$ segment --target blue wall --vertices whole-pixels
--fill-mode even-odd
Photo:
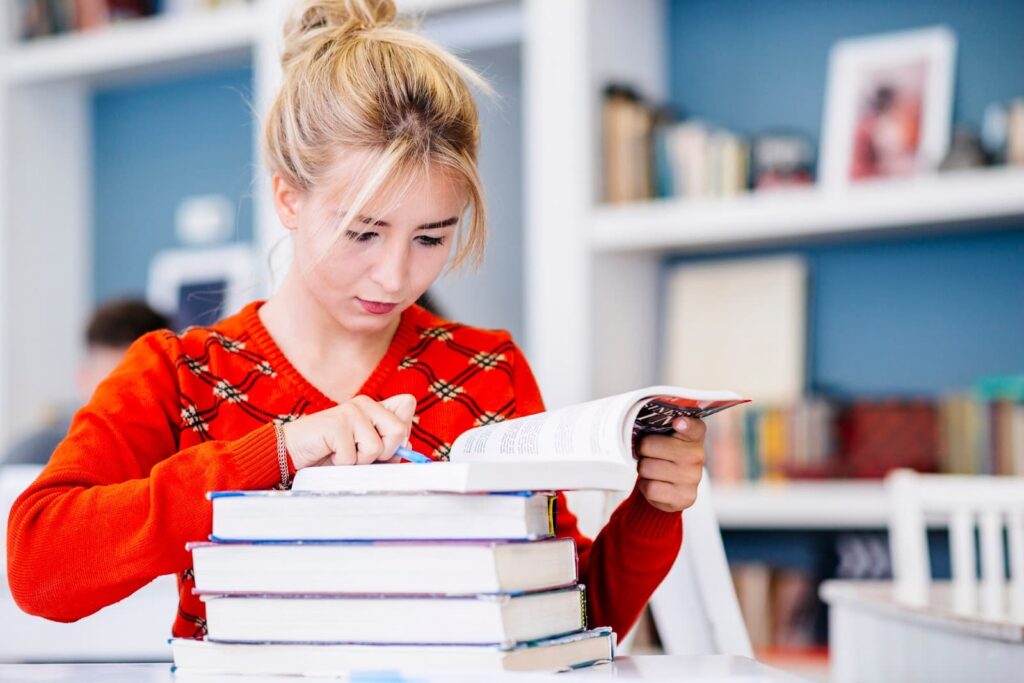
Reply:
[[[810,340],[810,383],[812,388],[874,395],[931,393],[969,385],[981,375],[1024,372],[1024,225],[1004,231],[864,242],[847,245],[811,245],[787,250],[805,255],[811,270]],[[829,2],[809,0],[729,0],[673,0],[670,4],[670,78],[672,99],[689,113],[747,134],[774,128],[795,129],[818,137],[824,100],[829,46],[838,38],[941,24],[951,26],[958,38],[955,120],[978,124],[987,104],[1024,95],[1024,42],[1018,34],[1024,23],[1024,2],[1017,0],[962,1],[928,0]]]
[[[179,245],[174,234],[174,212],[179,202],[188,195],[222,193],[236,202],[236,240],[252,240],[253,125],[249,109],[252,90],[251,69],[239,68],[142,86],[98,91],[93,102],[94,181],[93,194],[95,217],[93,296],[97,303],[115,295],[144,293],[150,259],[160,250]]]
[[[778,127],[794,128],[818,138],[823,109],[829,50],[834,42],[843,38],[944,24],[952,28],[958,39],[954,120],[979,124],[988,103],[1024,96],[1024,42],[1020,34],[1024,21],[1024,3],[1020,0],[691,0],[672,0],[669,5],[670,91],[675,102],[693,114],[747,134]]]

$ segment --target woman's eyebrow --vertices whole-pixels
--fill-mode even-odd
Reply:
[[[453,225],[458,222],[458,217],[451,217],[441,221],[422,224],[415,229],[422,230],[439,229]],[[381,227],[390,227],[389,223],[385,221],[364,216],[360,216],[359,221],[365,224]]]

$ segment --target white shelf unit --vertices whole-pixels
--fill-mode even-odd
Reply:
[[[600,111],[602,86],[612,80],[630,82],[645,96],[657,101],[667,95],[667,55],[664,2],[625,3],[568,0],[531,14],[528,36],[539,38],[531,74],[550,89],[536,94],[546,102],[531,108],[533,131],[529,139],[531,267],[528,306],[534,365],[550,405],[561,405],[658,382],[659,274],[665,257],[682,253],[784,245],[815,240],[850,241],[868,236],[935,233],[1006,222],[1024,217],[1024,168],[996,168],[944,173],[900,181],[864,183],[848,190],[792,189],[705,200],[659,200],[618,205],[601,205]],[[567,26],[589,27],[568,36]]]
[[[863,183],[846,190],[803,188],[751,193],[728,198],[693,200],[664,200],[599,207],[595,210],[592,248],[599,252],[638,251],[692,251],[764,245],[819,238],[850,239],[869,234],[949,226],[964,227],[1024,215],[1024,167],[995,167],[930,175],[909,179]]]
[[[30,427],[37,418],[37,406],[74,403],[73,377],[81,352],[81,330],[90,310],[92,234],[91,165],[91,102],[95,88],[149,83],[167,77],[250,64],[253,72],[253,103],[258,113],[266,112],[281,80],[279,60],[283,20],[294,0],[256,0],[250,4],[179,15],[159,16],[125,23],[92,32],[54,36],[26,42],[16,41],[13,25],[14,2],[0,7],[0,317],[0,444]],[[398,0],[399,11],[422,18],[424,33],[461,53],[523,44],[523,4],[509,0]],[[254,233],[258,248],[265,256],[283,235],[268,191],[269,181],[260,164],[254,162]],[[258,159],[260,126],[254,126],[253,159]]]
[[[659,382],[660,276],[665,258],[677,254],[787,245],[828,239],[835,242],[909,233],[925,235],[1008,223],[1024,217],[1024,168],[996,168],[946,173],[899,181],[865,183],[845,191],[797,189],[704,200],[661,200],[610,206],[601,204],[601,91],[608,81],[630,82],[646,97],[659,101],[668,94],[665,2],[622,3],[611,0],[536,1],[527,15],[527,37],[536,44],[527,54],[527,76],[535,101],[528,110],[528,238],[527,305],[531,363],[549,406],[560,406]],[[759,483],[715,489],[716,508],[725,527],[841,528],[886,527],[881,485],[877,482],[796,482],[784,487]]]
[[[855,530],[888,528],[889,508],[883,482],[878,480],[825,480],[821,481],[798,481],[715,483],[713,491],[714,506],[720,526],[725,529],[762,529],[831,530],[844,529]]]
[[[41,38],[11,47],[3,61],[2,76],[7,84],[37,84],[66,81],[105,82],[134,74],[141,78],[151,78],[166,70],[176,68],[188,70],[248,60],[259,37],[260,11],[255,6],[243,5],[214,11],[158,16],[137,21],[120,23],[100,30]]]

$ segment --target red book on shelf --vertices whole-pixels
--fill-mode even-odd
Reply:
[[[851,475],[857,477],[882,477],[893,469],[902,467],[927,472],[936,470],[938,450],[938,423],[935,405],[925,400],[888,400],[884,401],[857,401],[850,405],[840,417],[838,429],[843,462]]]

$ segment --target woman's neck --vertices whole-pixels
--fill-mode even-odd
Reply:
[[[353,376],[365,379],[385,355],[400,322],[400,318],[381,332],[371,334],[361,333],[346,329],[311,295],[295,271],[291,269],[279,288],[258,311],[260,319],[277,345],[296,369],[333,399],[339,401],[350,397],[336,394],[353,394],[363,382],[354,387],[347,386]],[[325,369],[345,369],[340,372]]]

